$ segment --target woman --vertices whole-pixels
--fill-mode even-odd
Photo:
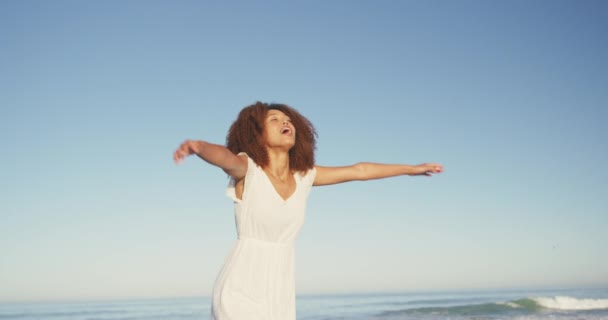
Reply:
[[[294,241],[304,221],[306,202],[311,187],[360,180],[377,179],[402,175],[427,175],[443,172],[443,168],[440,164],[426,163],[418,165],[363,163],[340,167],[315,166],[314,159],[316,132],[311,122],[288,105],[258,102],[241,110],[237,119],[229,129],[226,147],[202,141],[187,140],[174,152],[174,161],[178,163],[194,153],[207,162],[224,170],[231,178],[226,194],[234,201],[238,239],[227,257],[214,285],[212,301],[211,318],[217,320],[295,320]]]

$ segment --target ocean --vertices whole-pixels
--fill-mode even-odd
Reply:
[[[608,319],[608,289],[569,289],[565,290],[513,290],[475,291],[381,293],[367,294],[301,295],[297,298],[297,320],[337,320],[341,319],[360,320],[366,319],[381,320],[408,320],[412,319],[429,320],[479,320],[483,319],[520,320],[536,319],[541,320],[584,319],[593,320]],[[209,320],[210,304],[210,297],[190,297],[186,298],[145,299],[64,302],[32,302],[0,303],[0,320],[32,320],[37,319],[64,320]]]

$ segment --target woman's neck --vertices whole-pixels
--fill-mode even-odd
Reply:
[[[267,149],[268,156],[269,162],[266,168],[264,168],[266,172],[272,175],[276,178],[283,181],[287,180],[291,173],[290,168],[289,153],[282,150],[280,151],[271,149]]]

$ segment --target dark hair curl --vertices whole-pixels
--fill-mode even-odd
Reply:
[[[269,110],[277,110],[282,112],[289,117],[296,130],[296,137],[294,146],[289,151],[290,169],[299,172],[305,172],[314,167],[314,154],[316,147],[316,140],[317,134],[313,124],[296,110],[284,104],[278,104],[274,103],[270,104],[259,102],[246,107],[241,110],[237,118],[232,124],[227,134],[226,141],[227,148],[235,154],[245,152],[258,166],[265,167],[269,164],[269,159],[264,140],[264,127],[265,119]]]

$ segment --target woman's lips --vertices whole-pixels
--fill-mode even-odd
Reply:
[[[291,135],[292,133],[292,132],[291,128],[287,127],[283,127],[281,131],[281,134]]]

